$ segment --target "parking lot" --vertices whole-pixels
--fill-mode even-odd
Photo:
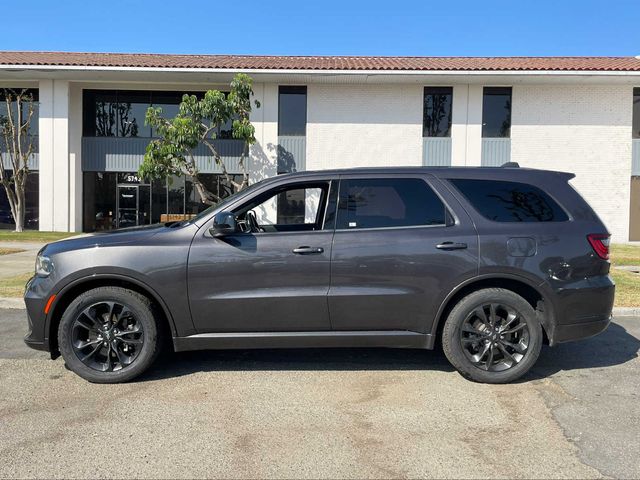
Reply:
[[[322,478],[495,477],[640,477],[640,360],[640,318],[621,317],[600,337],[551,349],[545,348],[534,371],[518,384],[498,386],[474,384],[464,380],[448,365],[442,353],[400,350],[280,350],[203,352],[167,355],[140,381],[123,385],[92,385],[66,370],[62,359],[50,361],[48,354],[27,349],[21,341],[25,328],[25,312],[0,309],[0,477],[234,477]]]

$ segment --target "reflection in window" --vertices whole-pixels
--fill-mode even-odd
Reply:
[[[25,187],[25,220],[24,225],[25,229],[33,229],[37,230],[39,227],[39,173],[31,171],[28,175]],[[0,229],[15,229],[15,223],[7,197],[5,188],[0,187]],[[7,179],[12,176],[12,171],[5,171]]]
[[[424,90],[423,131],[423,137],[451,137],[452,110],[452,103],[453,91],[452,87],[426,87]]]
[[[145,125],[145,120],[146,112],[150,105],[150,97],[149,92],[124,91],[117,93],[118,106],[117,108],[118,136],[123,137],[151,137],[151,127]]]
[[[562,209],[550,196],[540,189],[532,185],[514,182],[488,180],[452,179],[451,181],[480,213],[487,219],[500,222],[543,222],[568,221],[568,216]]]
[[[279,86],[278,132],[278,136],[306,136],[307,111],[307,86]]]
[[[482,138],[510,138],[511,116],[511,109],[512,91],[511,87],[485,87],[483,93],[483,113]]]
[[[27,95],[31,95],[33,103],[33,113],[29,127],[29,134],[33,136],[38,135],[39,119],[39,107],[38,98],[39,90],[37,89],[25,89]],[[4,89],[0,89],[0,118],[6,118],[8,114]],[[28,102],[23,102],[22,109],[22,121],[24,122],[28,116],[29,109]],[[11,110],[13,114],[13,119],[17,124],[17,101],[12,101]],[[24,89],[14,88],[9,90],[19,94]],[[38,145],[34,145],[37,151]]]

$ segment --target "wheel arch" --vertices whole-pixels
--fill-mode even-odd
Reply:
[[[95,288],[106,286],[117,286],[129,289],[145,296],[159,307],[158,311],[163,315],[162,322],[172,336],[176,336],[176,327],[172,314],[163,300],[154,290],[142,281],[122,275],[112,274],[98,274],[78,279],[65,286],[56,296],[50,312],[47,316],[45,328],[46,335],[45,344],[48,342],[52,357],[57,357],[59,353],[57,334],[58,327],[62,316],[67,307],[78,295]]]
[[[555,314],[554,307],[549,295],[544,290],[543,284],[537,284],[526,277],[509,274],[485,275],[473,278],[460,284],[450,292],[439,307],[431,332],[435,339],[440,339],[445,320],[452,309],[463,297],[475,291],[485,288],[501,288],[512,291],[525,299],[534,309],[543,329],[545,343],[552,343],[555,321]]]

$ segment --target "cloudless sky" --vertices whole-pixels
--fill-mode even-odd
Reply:
[[[337,55],[495,56],[612,55],[640,55],[640,1],[590,0],[433,1],[429,0],[406,1],[290,0],[268,1],[240,0],[214,1],[183,0],[171,1],[30,0],[10,3],[4,10],[0,40],[0,50],[22,50],[226,54]]]

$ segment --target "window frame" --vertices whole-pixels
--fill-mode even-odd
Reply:
[[[321,220],[313,223],[318,227],[310,230],[271,231],[259,232],[237,232],[236,235],[251,235],[298,234],[308,234],[327,231],[326,224],[327,215],[333,198],[332,192],[338,188],[338,180],[331,178],[318,178],[284,183],[276,185],[261,192],[257,193],[250,198],[228,210],[232,213],[237,216],[246,212],[256,207],[275,196],[288,190],[315,188],[322,188],[322,193],[317,215],[321,215]],[[248,208],[248,205],[254,205]]]
[[[306,137],[308,120],[308,94],[306,85],[280,85],[278,88],[278,112],[277,135],[284,137],[292,136],[295,137]],[[304,131],[302,134],[298,134],[282,133],[281,130],[282,123],[281,118],[282,118],[281,97],[283,94],[288,95],[304,95],[305,102]]]
[[[422,134],[423,138],[452,138],[452,131],[453,97],[453,86],[425,86],[423,90],[423,107],[422,130]],[[426,124],[427,112],[427,96],[432,96],[437,94],[450,96],[450,106],[447,133],[446,135],[436,135],[438,136],[427,135],[427,128]]]
[[[417,174],[395,174],[363,175],[352,174],[354,175],[345,175],[340,177],[335,202],[334,227],[334,232],[378,231],[414,229],[449,228],[459,224],[459,220],[452,209],[449,204],[435,186],[432,178]],[[338,220],[340,213],[340,200],[342,196],[344,181],[357,180],[371,180],[374,179],[394,179],[398,180],[409,179],[417,179],[423,181],[432,191],[442,203],[444,208],[444,223],[431,225],[411,225],[397,226],[338,228]]]
[[[511,131],[513,124],[512,120],[513,108],[513,86],[484,86],[482,92],[482,109],[481,132],[481,139],[511,139]],[[506,95],[508,90],[509,98],[509,123],[508,134],[505,136],[485,136],[484,129],[486,123],[485,120],[485,97],[493,95]]]

